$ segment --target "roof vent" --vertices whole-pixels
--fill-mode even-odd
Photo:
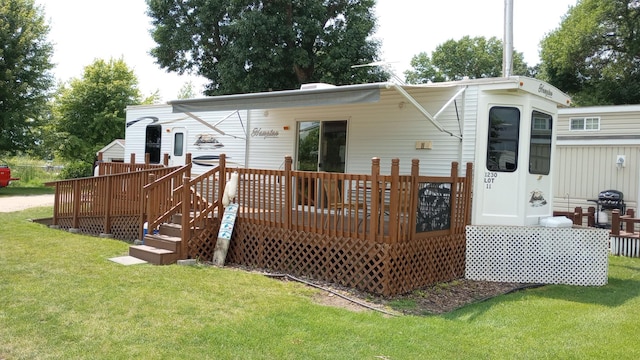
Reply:
[[[309,83],[305,84],[302,84],[300,88],[300,90],[304,90],[321,89],[331,88],[335,87],[335,85],[324,83]]]

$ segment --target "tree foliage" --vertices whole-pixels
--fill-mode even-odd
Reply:
[[[424,52],[413,57],[410,65],[414,68],[405,72],[406,82],[415,84],[422,83],[460,80],[465,77],[472,78],[479,78],[498,77],[502,76],[503,42],[495,37],[488,38],[482,37],[473,37],[466,36],[458,40],[449,40],[437,46],[430,57]],[[512,75],[530,75],[522,53],[514,51],[513,60]]]
[[[141,97],[138,87],[138,81],[133,71],[129,69],[123,59],[106,61],[99,59],[90,65],[85,67],[82,78],[71,79],[69,83],[60,87],[54,106],[54,125],[57,138],[64,141],[58,141],[56,151],[61,157],[67,160],[77,160],[86,163],[93,163],[96,152],[113,140],[124,137],[125,131],[125,108],[130,105],[141,104]]]
[[[541,43],[541,75],[545,80],[571,95],[575,103],[581,105],[629,104],[640,102],[640,0],[582,0],[569,10],[558,28],[546,36]]]
[[[370,38],[375,28],[375,20],[371,10],[376,0],[232,0],[147,0],[148,14],[152,19],[152,37],[158,45],[150,51],[161,67],[181,74],[186,72],[199,74],[211,81],[206,90],[208,95],[252,92],[298,88],[302,83],[317,82],[326,82],[338,85],[387,80],[387,74],[378,68],[362,68],[352,69],[351,65],[375,62],[380,43]]]
[[[43,11],[35,5],[33,0],[1,0],[0,5],[0,153],[12,154],[32,148],[36,145],[37,137],[36,131],[47,109],[47,103],[49,92],[53,85],[53,77],[50,71],[53,67],[50,61],[53,51],[52,44],[45,40],[50,29],[45,22]]]

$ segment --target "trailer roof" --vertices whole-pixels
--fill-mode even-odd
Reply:
[[[555,102],[561,106],[569,106],[570,98],[559,90],[551,85],[536,79],[515,76],[517,77],[474,79],[448,82],[413,85],[399,85],[388,82],[338,86],[332,86],[328,85],[292,90],[214,96],[194,99],[173,100],[168,102],[173,108],[173,113],[185,113],[205,111],[250,109],[273,109],[278,108],[372,103],[379,102],[381,91],[396,88],[406,89],[423,88],[464,87],[474,85],[480,86],[488,90],[521,90],[547,99]]]

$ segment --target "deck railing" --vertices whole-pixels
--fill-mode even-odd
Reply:
[[[464,233],[470,218],[471,176],[458,177],[458,164],[453,162],[450,176],[437,177],[419,176],[419,161],[413,160],[411,175],[399,175],[399,159],[392,160],[391,175],[380,175],[380,160],[374,157],[370,174],[355,174],[299,171],[291,170],[292,158],[286,157],[284,170],[239,169],[226,169],[227,179],[233,171],[238,172],[240,180],[236,202],[240,205],[238,217],[254,223],[323,235],[367,239],[380,243],[405,242],[417,237],[426,237],[435,235]],[[471,164],[467,168],[467,174],[472,174]]]
[[[92,177],[64,180],[49,183],[45,185],[55,187],[55,192],[53,216],[53,225],[68,229],[78,229],[82,232],[92,234],[112,234],[117,237],[126,240],[133,240],[137,235],[137,231],[130,232],[129,228],[138,229],[142,187],[148,183],[150,174],[160,177],[177,169],[178,168],[158,168],[128,173],[123,173],[96,177]]]
[[[150,161],[149,154],[146,154],[144,163],[136,163],[136,158],[134,153],[131,154],[130,161],[129,163],[117,162],[103,162],[102,158],[104,154],[100,153],[98,155],[98,171],[97,175],[108,175],[139,171],[144,170],[154,169],[167,167],[169,158],[166,153],[163,160],[163,164],[151,164]]]

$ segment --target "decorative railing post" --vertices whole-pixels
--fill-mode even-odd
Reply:
[[[291,210],[293,207],[293,180],[291,175],[292,165],[292,157],[289,155],[285,156],[284,171],[284,184],[285,188],[284,207],[284,218],[285,228],[289,230],[292,228]]]
[[[188,250],[188,243],[190,239],[192,231],[190,224],[191,203],[192,201],[190,181],[190,177],[184,175],[183,182],[182,209],[181,226],[181,244],[179,254],[179,259],[185,259],[189,257]]]
[[[369,234],[369,242],[375,242],[380,229],[379,230],[380,214],[380,193],[379,189],[380,159],[376,157],[372,158],[371,177],[371,224]]]

